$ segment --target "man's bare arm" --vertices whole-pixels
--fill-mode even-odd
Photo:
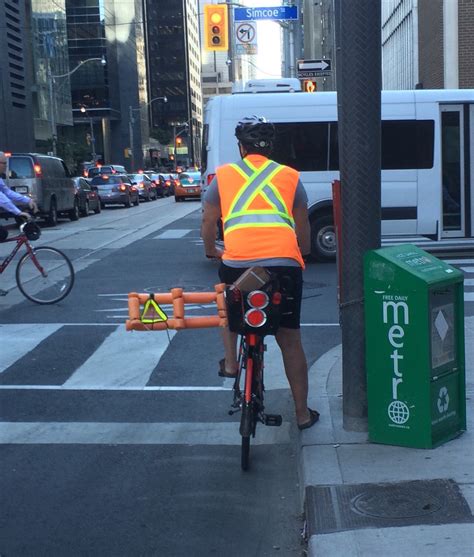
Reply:
[[[303,256],[309,255],[311,251],[311,230],[308,215],[308,211],[306,206],[301,207],[293,207],[293,215],[295,222],[295,230],[298,242],[301,252]]]
[[[219,206],[215,206],[209,203],[204,202],[204,210],[202,219],[201,234],[204,243],[205,253],[207,257],[216,257],[220,258],[222,255],[222,251],[216,248],[215,244],[217,224],[221,216],[221,210]]]

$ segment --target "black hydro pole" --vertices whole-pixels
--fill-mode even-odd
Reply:
[[[381,0],[336,0],[336,25],[339,158],[341,182],[341,210],[342,232],[338,259],[341,266],[340,305],[343,349],[343,428],[350,430],[365,430],[367,426],[367,395],[366,386],[363,276],[363,256],[366,251],[380,247],[381,203]]]

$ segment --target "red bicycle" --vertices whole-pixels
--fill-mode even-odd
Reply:
[[[41,230],[32,220],[21,225],[19,234],[10,238],[4,237],[1,243],[16,242],[11,253],[0,264],[0,275],[4,272],[21,247],[25,246],[26,252],[19,260],[15,271],[16,282],[19,289],[26,298],[35,303],[46,305],[58,302],[65,298],[70,292],[73,286],[75,277],[72,263],[64,253],[55,248],[43,246],[35,248],[29,242],[40,238]],[[9,292],[2,291],[3,296]]]

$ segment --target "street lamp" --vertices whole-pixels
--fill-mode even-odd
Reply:
[[[51,116],[50,121],[51,127],[53,155],[57,155],[56,142],[56,137],[57,133],[56,126],[56,119],[54,98],[54,92],[55,80],[58,79],[68,77],[75,73],[78,69],[88,62],[99,61],[104,66],[108,63],[103,55],[100,59],[96,57],[87,59],[80,62],[72,71],[58,75],[53,75],[51,71],[51,65],[49,61],[47,74],[48,78],[50,112]]]
[[[92,150],[92,159],[94,163],[96,162],[96,158],[95,139],[93,121],[92,117],[91,116],[87,111],[87,110],[83,105],[80,109],[81,113],[86,114],[89,119]]]
[[[142,108],[150,106],[155,101],[161,100],[165,103],[169,102],[166,96],[160,96],[152,99],[149,102],[142,106],[137,108],[133,108],[130,104],[129,109],[129,137],[131,156],[131,169],[133,173],[135,164],[134,147],[134,132],[133,128],[135,121],[134,112],[139,112]]]

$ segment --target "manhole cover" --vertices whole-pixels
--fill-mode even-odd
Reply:
[[[321,534],[363,528],[381,528],[428,524],[474,523],[474,517],[456,482],[438,479],[432,480],[410,481],[395,483],[322,486],[307,486],[306,491],[306,499],[305,504],[309,535]]]
[[[413,488],[408,494],[405,489],[396,485],[386,487],[383,492],[376,491],[363,493],[352,499],[351,504],[353,510],[363,515],[375,517],[394,519],[412,518],[430,514],[439,510],[443,506],[439,499],[433,497],[430,491],[425,488]]]

